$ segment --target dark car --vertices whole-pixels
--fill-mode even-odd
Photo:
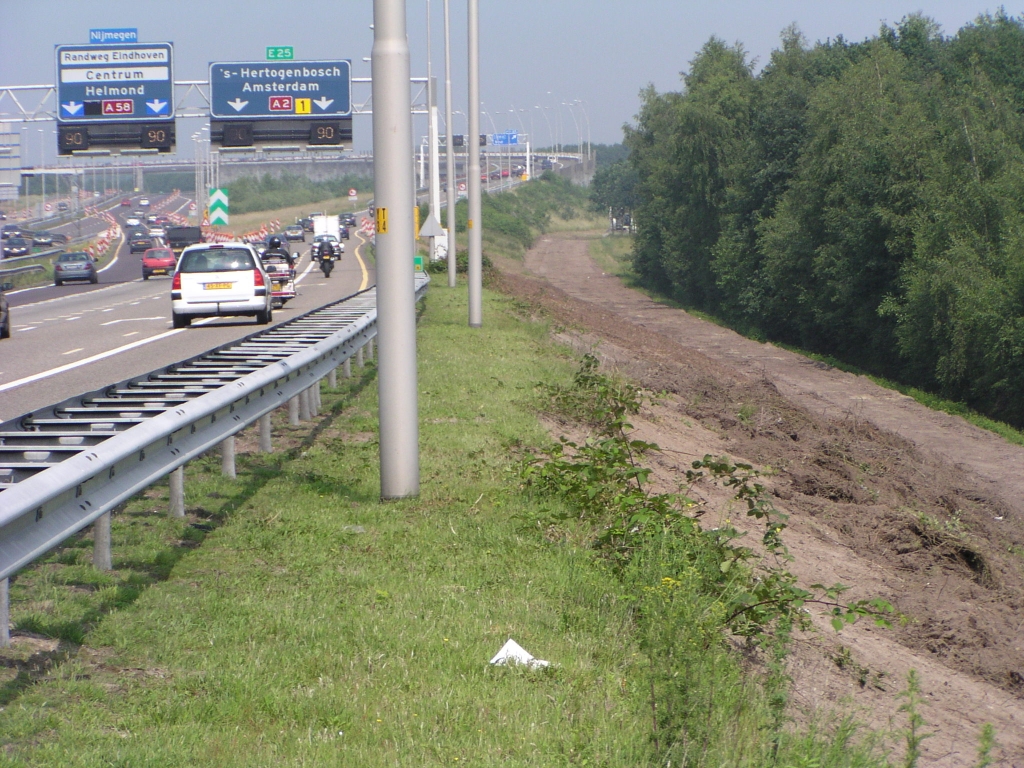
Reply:
[[[356,217],[354,213],[339,214],[340,223],[345,226],[353,227],[357,225]]]
[[[48,232],[53,244],[58,244],[62,245],[67,244],[69,240],[68,236],[62,233],[52,232]]]
[[[22,237],[9,237],[4,241],[3,250],[3,258],[9,258],[30,255],[32,248],[32,244],[30,240]]]
[[[144,252],[154,246],[153,237],[145,230],[136,230],[130,235],[129,242],[129,247],[130,253],[137,253]]]
[[[169,275],[173,274],[176,264],[176,258],[173,251],[167,247],[159,247],[146,250],[142,257],[142,271],[143,279],[147,280],[153,275]]]
[[[98,274],[92,257],[87,252],[67,252],[60,255],[54,265],[54,284],[58,286],[69,280],[87,280],[92,284],[98,283]]]
[[[48,231],[36,231],[31,233],[32,242],[34,246],[45,247],[51,246],[54,242],[53,237]],[[29,233],[24,233],[27,238]]]
[[[8,301],[5,295],[5,291],[10,290],[14,285],[10,282],[0,284],[0,339],[10,338],[11,330],[10,312]]]
[[[69,210],[69,204],[66,202],[59,202],[57,206],[58,211],[64,212]]]
[[[7,216],[5,211],[0,210],[0,221],[5,220],[6,220]]]
[[[297,224],[302,227],[305,232],[313,232],[314,228],[313,219],[310,217],[305,217],[298,220]]]
[[[339,235],[340,239],[350,240],[350,232],[348,226],[343,225],[339,227]]]
[[[284,231],[284,235],[288,241],[305,241],[305,229],[299,224],[293,224],[286,227]]]
[[[7,224],[0,228],[0,239],[6,239],[10,237],[17,237],[21,235],[22,230],[20,226],[16,224]]]

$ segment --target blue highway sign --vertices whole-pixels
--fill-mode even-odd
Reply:
[[[90,44],[119,43],[138,43],[138,33],[137,28],[117,28],[115,29],[90,29],[89,40]]]
[[[210,89],[211,117],[219,119],[293,119],[338,118],[351,116],[351,64],[349,60],[336,61],[234,62],[210,64]]]
[[[496,145],[518,145],[518,132],[513,130],[508,130],[503,133],[496,133],[491,135],[491,144]]]
[[[56,46],[58,120],[63,123],[84,122],[124,122],[169,120],[173,118],[173,88],[172,47],[170,43],[143,43],[137,44],[79,45]]]

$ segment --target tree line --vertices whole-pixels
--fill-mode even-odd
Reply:
[[[871,371],[935,391],[1018,426],[1024,425],[1024,21],[1001,13],[984,16],[948,37],[928,18],[916,14],[864,41],[852,43],[840,38],[809,45],[795,26],[783,31],[781,46],[758,74],[742,47],[711,38],[691,61],[682,92],[644,91],[636,123],[624,129],[629,159],[598,170],[592,187],[595,203],[632,209],[636,229],[632,264],[640,283],[746,330],[839,358]]]

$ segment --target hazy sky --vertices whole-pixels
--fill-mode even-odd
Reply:
[[[652,83],[659,91],[676,90],[690,59],[711,35],[742,43],[753,59],[765,64],[784,27],[795,22],[811,42],[841,36],[854,42],[876,34],[881,23],[895,23],[909,13],[921,12],[933,18],[948,35],[996,6],[968,0],[657,0],[480,0],[482,131],[516,129],[533,134],[536,143],[576,143],[577,130],[597,144],[621,141],[621,127],[638,112],[640,88]],[[55,78],[55,45],[87,43],[90,28],[137,27],[141,42],[169,41],[174,45],[174,79],[207,79],[209,61],[262,61],[267,45],[292,45],[299,59],[352,59],[354,77],[368,77],[372,37],[372,0],[201,0],[0,0],[0,86],[52,83]],[[466,0],[450,0],[452,23],[453,104],[458,111],[466,110]],[[427,75],[426,0],[406,0],[413,75]],[[443,0],[430,0],[433,71],[443,89]],[[370,117],[354,117],[355,149],[370,150]],[[355,84],[352,101],[357,105],[369,97],[369,84]],[[465,133],[465,117],[455,115],[455,133]],[[178,137],[191,135],[196,126],[178,126]],[[191,142],[178,140],[181,153],[191,156]],[[413,125],[416,137],[427,131],[421,118]],[[1024,8],[1006,5],[1007,12],[1018,16]],[[0,120],[11,105],[0,101]],[[52,157],[55,139],[47,144],[47,155]],[[38,144],[33,144],[29,156],[38,157]]]

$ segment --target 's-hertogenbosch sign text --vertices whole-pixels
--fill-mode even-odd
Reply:
[[[286,64],[272,64],[265,62],[210,63],[211,116],[220,119],[243,118],[260,118],[317,117],[332,118],[351,116],[351,63],[347,60],[332,61],[293,61]]]

